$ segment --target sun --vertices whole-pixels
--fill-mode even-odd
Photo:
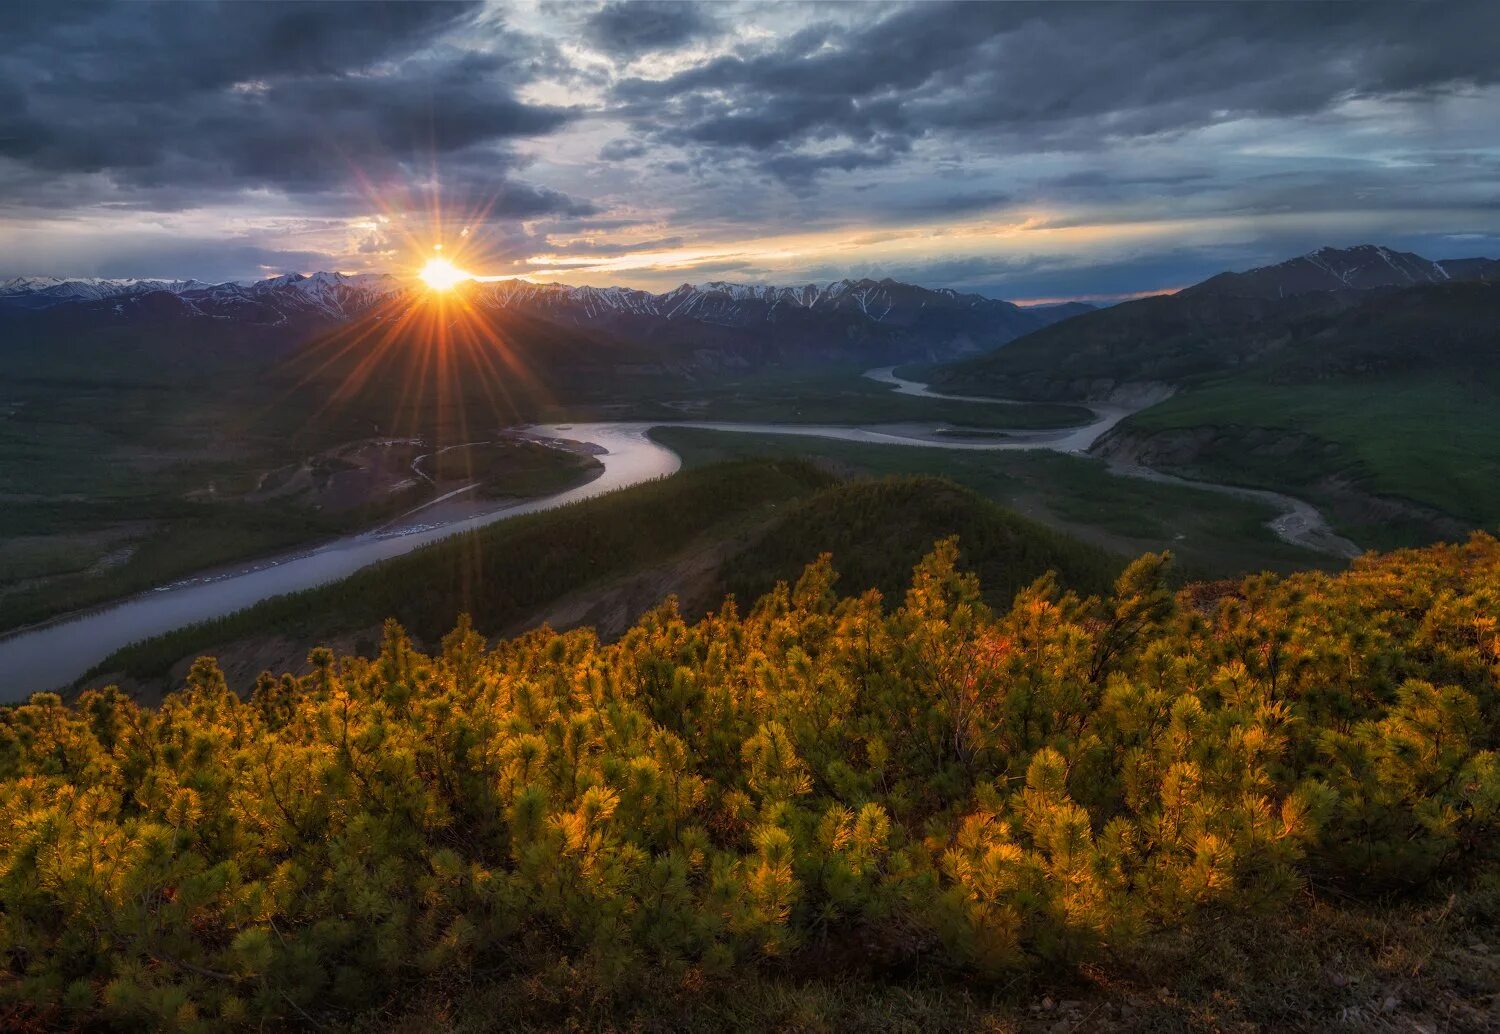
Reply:
[[[429,260],[419,273],[420,277],[430,289],[437,291],[448,291],[460,283],[472,279],[472,275],[458,268],[445,258],[435,257]]]

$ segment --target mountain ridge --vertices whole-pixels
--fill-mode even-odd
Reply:
[[[1020,311],[1043,311],[1064,306],[1023,306],[1001,299],[945,287],[932,288],[889,278],[844,278],[832,281],[785,285],[717,280],[683,284],[666,291],[654,292],[617,285],[602,287],[518,278],[464,281],[460,289],[498,301],[525,300],[556,296],[671,317],[688,314],[703,296],[721,296],[735,302],[753,301],[807,308],[847,301],[876,320],[892,303],[891,292],[916,291],[972,308],[1001,304]],[[284,288],[315,296],[342,289],[384,296],[404,290],[423,291],[415,279],[382,272],[351,273],[320,271],[309,273],[287,273],[255,281],[233,280],[213,283],[196,279],[80,277],[26,275],[0,280],[0,304],[40,308],[80,301],[96,301],[159,291],[190,299],[222,294],[257,297]]]
[[[1300,294],[1346,290],[1363,290],[1442,283],[1455,280],[1488,280],[1500,277],[1500,260],[1477,257],[1434,261],[1412,252],[1403,252],[1370,243],[1344,248],[1325,247],[1276,263],[1239,272],[1223,272],[1183,290],[1180,294],[1218,294],[1242,297],[1285,298]]]
[[[1108,397],[1128,385],[1150,382],[1171,384],[1176,394],[1118,424],[1093,450],[1115,462],[1145,466],[1191,478],[1289,492],[1318,504],[1347,536],[1363,544],[1417,544],[1500,522],[1500,431],[1493,418],[1500,394],[1500,263],[1481,259],[1434,261],[1370,245],[1356,249],[1327,249],[1241,274],[1223,274],[1175,294],[1129,302],[1042,329],[994,351],[938,367],[932,379],[941,391],[1055,401]]]
[[[959,359],[935,372],[935,382],[944,390],[957,393],[981,391],[1047,401],[1105,397],[1123,384],[1148,381],[1182,384],[1244,368],[1304,343],[1327,351],[1330,331],[1344,315],[1393,294],[1417,292],[1439,320],[1444,305],[1468,305],[1475,291],[1482,305],[1491,297],[1483,288],[1500,282],[1500,260],[1477,258],[1434,261],[1374,244],[1344,249],[1324,248],[1278,263],[1239,272],[1223,272],[1173,294],[1138,299],[1051,324],[985,354]]]
[[[466,307],[465,320],[491,337],[515,339],[534,329],[536,340],[557,340],[541,323],[550,324],[605,361],[674,370],[754,369],[770,363],[891,362],[939,360],[982,351],[1074,314],[1072,309],[1028,310],[1009,302],[951,290],[866,278],[790,287],[710,281],[655,293],[632,288],[580,286],[522,280],[465,281],[450,294]],[[211,366],[222,342],[234,338],[235,361],[275,361],[328,334],[349,330],[356,339],[373,324],[417,333],[420,324],[405,324],[406,317],[442,300],[412,281],[389,274],[323,273],[291,273],[251,283],[113,279],[14,278],[0,283],[0,327],[8,338],[10,362],[39,362],[23,353],[67,340],[74,367],[91,362],[100,342],[110,339],[145,363],[186,363]]]

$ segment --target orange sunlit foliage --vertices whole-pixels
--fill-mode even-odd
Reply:
[[[265,675],[243,699],[205,658],[155,711],[106,689],[68,704],[48,693],[0,715],[0,940],[9,955],[0,986],[0,1018],[13,1028],[98,1025],[201,1030],[305,1023],[364,1007],[424,979],[460,983],[471,973],[564,973],[576,994],[628,993],[650,974],[702,981],[761,965],[816,965],[829,944],[856,944],[896,970],[934,965],[979,979],[1128,955],[1145,937],[1194,924],[1244,921],[1292,902],[1310,880],[1355,896],[1492,867],[1500,823],[1499,541],[1479,534],[1466,544],[1361,558],[1348,573],[1256,577],[1206,593],[1169,591],[1165,558],[1146,556],[1125,571],[1110,598],[1080,598],[1043,578],[993,614],[947,541],[918,566],[903,604],[888,610],[875,593],[840,599],[827,558],[740,614],[732,605],[694,625],[667,601],[612,645],[585,629],[558,635],[545,628],[490,648],[465,622],[427,657],[393,623],[373,660],[314,651],[310,675]]]

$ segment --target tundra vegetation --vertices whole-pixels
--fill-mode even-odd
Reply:
[[[489,646],[465,618],[428,657],[392,622],[372,659],[315,651],[309,675],[266,676],[238,696],[207,657],[154,709],[107,688],[67,701],[46,693],[0,713],[0,1020],[9,1029],[109,1026],[191,1030],[354,1022],[359,1013],[447,983],[507,979],[569,989],[553,1019],[600,1027],[612,1002],[686,1009],[716,988],[858,970],[890,988],[956,978],[964,988],[1006,988],[1037,977],[1118,972],[1173,938],[1233,938],[1317,900],[1423,902],[1440,886],[1468,890],[1492,883],[1500,790],[1500,541],[1479,533],[1466,543],[1364,557],[1348,569],[1170,588],[1168,556],[1145,555],[1124,569],[1109,594],[1081,597],[1045,575],[992,611],[951,538],[935,544],[895,606],[873,592],[842,598],[827,556],[741,611],[733,605],[691,624],[669,598],[613,644],[586,630],[539,630]]]

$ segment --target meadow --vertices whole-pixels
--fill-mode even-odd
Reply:
[[[1323,478],[1340,478],[1367,492],[1401,498],[1443,511],[1481,528],[1500,528],[1500,425],[1494,418],[1500,397],[1485,380],[1415,375],[1398,380],[1371,382],[1273,383],[1247,376],[1191,389],[1130,418],[1129,426],[1148,432],[1215,428],[1224,431],[1223,445],[1199,453],[1190,469],[1202,477],[1265,487],[1293,487],[1316,492]],[[1284,432],[1313,439],[1295,450],[1254,448],[1235,435],[1246,430]],[[1379,528],[1349,529],[1368,534]]]

